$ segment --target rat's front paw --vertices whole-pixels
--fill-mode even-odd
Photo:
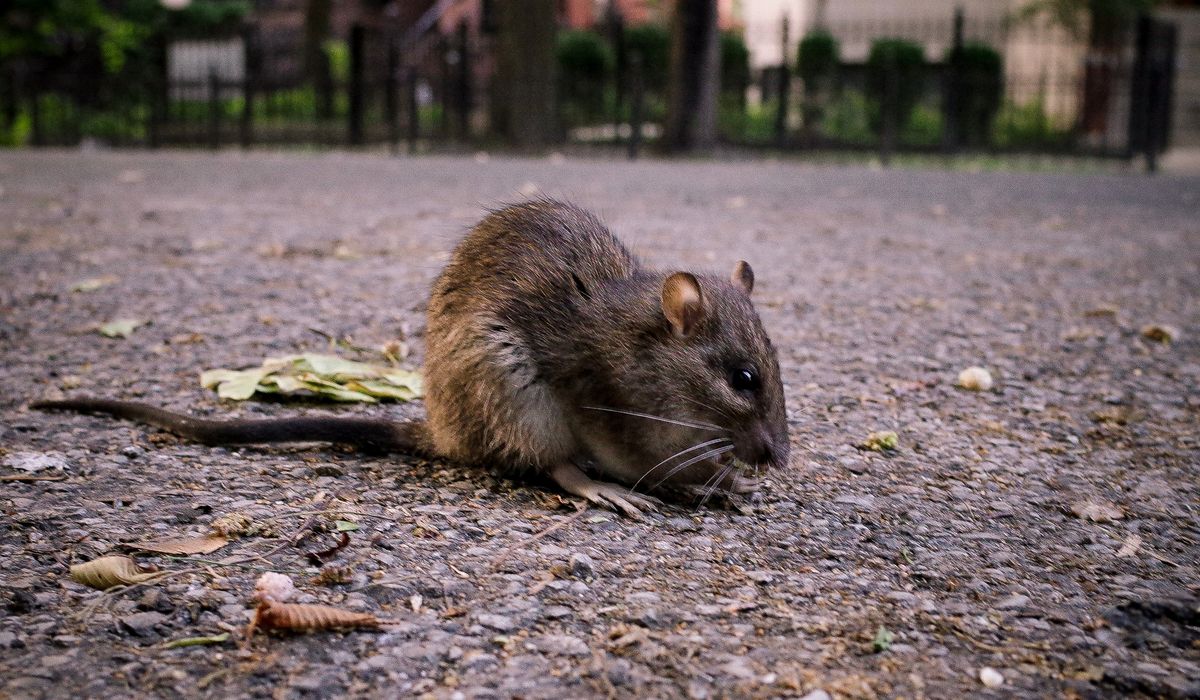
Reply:
[[[649,511],[656,510],[661,501],[653,497],[634,493],[627,488],[613,483],[594,481],[572,464],[563,464],[550,471],[552,477],[559,486],[569,493],[584,498],[591,503],[606,508],[619,511],[637,520],[643,510]]]

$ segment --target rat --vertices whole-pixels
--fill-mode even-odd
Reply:
[[[424,375],[426,418],[407,421],[353,417],[302,416],[267,419],[208,420],[133,402],[88,398],[37,402],[32,407],[107,414],[150,424],[191,440],[214,445],[291,442],[332,442],[545,476],[569,493],[636,518],[661,502],[649,493],[664,486],[711,495],[717,490],[748,494],[760,488],[762,472],[787,465],[789,452],[785,406],[777,354],[750,300],[755,278],[749,263],[738,261],[729,277],[652,269],[643,265],[594,215],[575,206],[552,200],[537,200],[493,210],[465,236],[434,283],[428,307]]]

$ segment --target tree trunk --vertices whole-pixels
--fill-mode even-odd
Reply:
[[[664,145],[668,151],[681,152],[708,149],[715,145],[717,126],[717,98],[719,90],[719,57],[718,8],[717,0],[677,0],[672,18],[672,40],[668,108],[664,133]]]
[[[554,0],[524,0],[520,2],[497,2],[495,8],[498,16],[497,67],[492,104],[493,128],[520,148],[536,149],[557,141],[555,85],[556,81],[556,4]]]

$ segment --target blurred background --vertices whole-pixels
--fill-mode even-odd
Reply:
[[[0,143],[9,146],[223,147],[228,146],[380,147],[400,151],[616,149],[633,157],[646,150],[681,153],[734,149],[780,152],[866,151],[888,158],[894,153],[1046,153],[1146,160],[1151,167],[1167,148],[1200,148],[1200,0],[212,0],[5,0],[0,31]]]

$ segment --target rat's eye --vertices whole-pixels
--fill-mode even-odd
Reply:
[[[741,367],[731,370],[729,377],[729,384],[734,390],[742,392],[756,392],[760,386],[760,379],[756,370],[751,367]]]

